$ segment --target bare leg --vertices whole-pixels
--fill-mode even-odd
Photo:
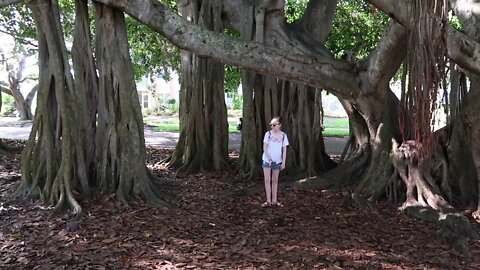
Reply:
[[[277,198],[278,182],[280,170],[272,170],[272,200],[273,204],[276,204],[277,202]]]
[[[264,181],[266,196],[267,202],[269,205],[272,201],[272,197],[271,182],[271,173],[272,169],[270,168],[263,168],[264,172]]]

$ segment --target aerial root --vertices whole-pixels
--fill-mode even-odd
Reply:
[[[468,240],[479,240],[480,238],[479,234],[472,226],[468,219],[460,213],[446,213],[427,207],[414,206],[405,208],[404,210],[407,214],[419,219],[428,221],[438,225],[440,228],[436,233],[436,237],[442,242],[451,245],[456,250],[465,255],[469,255]]]
[[[49,214],[48,219],[51,219],[56,217],[62,214],[68,209],[72,209],[72,211],[76,218],[80,218],[82,216],[83,212],[82,208],[78,202],[74,197],[72,192],[69,190],[62,189],[58,192],[60,193],[59,198],[52,212]]]

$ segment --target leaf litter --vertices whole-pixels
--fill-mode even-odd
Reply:
[[[46,218],[53,208],[38,202],[18,203],[11,202],[8,196],[20,179],[20,153],[0,156],[0,269],[480,269],[480,241],[470,241],[470,255],[466,256],[458,253],[447,244],[439,242],[435,237],[436,227],[405,215],[392,206],[380,201],[374,209],[361,208],[354,205],[342,205],[342,191],[309,190],[303,191],[282,188],[279,192],[279,199],[285,207],[259,207],[264,200],[263,179],[245,180],[239,178],[233,170],[180,176],[162,166],[160,162],[173,152],[171,148],[149,147],[147,153],[148,167],[162,180],[163,190],[175,198],[174,204],[166,209],[152,208],[139,199],[128,206],[118,204],[113,196],[103,195],[79,199],[86,215],[80,220],[74,222],[70,213],[51,220]],[[232,162],[238,157],[238,153],[231,152]],[[6,141],[12,144],[23,144],[17,141]]]

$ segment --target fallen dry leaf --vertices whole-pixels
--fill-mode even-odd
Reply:
[[[155,175],[160,177],[162,182],[161,191],[175,199],[175,207],[164,210],[148,206],[140,200],[134,201],[130,207],[118,204],[113,195],[81,198],[80,202],[86,214],[75,230],[68,231],[68,222],[72,220],[71,213],[52,220],[46,219],[53,207],[37,203],[16,205],[9,201],[8,195],[20,178],[19,153],[12,156],[0,156],[0,164],[10,164],[8,174],[0,174],[0,269],[60,269],[66,265],[70,269],[423,269],[480,269],[480,242],[470,242],[471,257],[465,257],[455,252],[447,244],[437,242],[433,237],[438,227],[413,219],[397,211],[393,206],[380,202],[375,209],[362,209],[353,205],[346,208],[341,207],[342,191],[309,191],[280,189],[279,198],[285,207],[259,207],[264,200],[263,183],[261,178],[250,180],[240,179],[234,170],[180,176],[160,165],[160,161],[172,153],[172,149],[150,147],[147,151],[147,160]],[[231,152],[230,156],[236,160],[239,152]]]

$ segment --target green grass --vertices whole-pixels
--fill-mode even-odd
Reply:
[[[161,131],[178,132],[180,131],[178,117],[174,117],[176,118],[171,118],[154,119],[152,118],[143,120],[148,124],[148,125],[153,126],[155,131]],[[229,118],[228,121],[228,132],[230,133],[234,133],[239,132],[237,129],[237,121],[238,120]]]
[[[334,118],[326,117],[324,120],[324,125],[325,129],[323,132],[324,136],[349,136],[349,127],[348,118]],[[179,122],[178,117],[160,118],[151,118],[149,117],[144,120],[148,125],[155,126],[154,130],[158,131],[179,132]],[[228,121],[229,125],[229,133],[235,133],[240,132],[236,129],[237,123],[237,117],[229,117]]]
[[[164,131],[175,132],[179,132],[179,124],[156,124],[154,128],[155,131]]]
[[[149,125],[151,125],[155,126],[154,129],[156,131],[162,131],[175,132],[179,132],[179,124],[167,124],[169,123],[155,124],[149,123]],[[236,123],[232,124],[233,123],[230,123],[229,128],[229,133],[235,133],[239,132],[236,128]]]
[[[348,136],[349,134],[349,129],[330,128],[329,128],[325,128],[325,129],[322,134],[324,135],[322,136]]]
[[[348,118],[325,117],[324,120],[324,126],[325,130],[323,131],[323,135],[326,136],[348,136],[349,134],[349,122]]]
[[[341,118],[325,117],[324,120],[324,124],[325,128],[330,128],[347,129],[348,131],[349,126],[349,122],[348,118]]]

